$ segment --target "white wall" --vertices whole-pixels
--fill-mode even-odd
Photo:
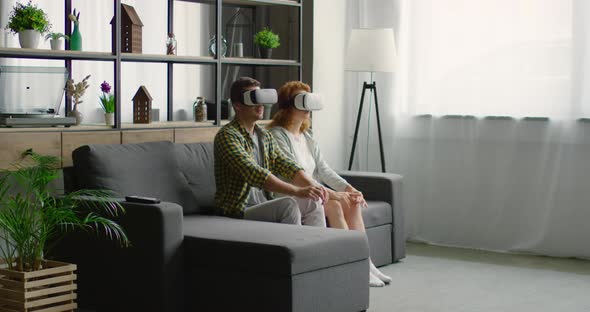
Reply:
[[[314,1],[314,34],[313,47],[314,51],[313,70],[314,91],[322,94],[326,104],[323,110],[313,114],[313,120],[314,136],[317,140],[328,163],[336,170],[343,169],[348,158],[345,154],[349,143],[345,135],[345,120],[344,77],[343,73],[345,49],[347,41],[347,1],[337,0]]]

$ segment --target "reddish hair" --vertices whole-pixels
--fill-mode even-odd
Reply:
[[[286,128],[292,123],[292,114],[296,108],[295,108],[292,100],[294,96],[304,91],[307,92],[311,92],[310,86],[300,81],[290,81],[281,86],[278,92],[278,104],[279,110],[274,115],[271,122],[267,127],[270,128],[278,126]],[[300,132],[304,132],[310,128],[310,121],[305,119],[300,128]]]

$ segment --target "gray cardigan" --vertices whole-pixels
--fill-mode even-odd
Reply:
[[[337,174],[327,163],[324,159],[317,143],[312,136],[311,129],[303,133],[303,134],[306,139],[316,165],[315,171],[313,172],[312,177],[317,181],[325,184],[336,191],[344,191],[349,185],[349,183]],[[281,149],[288,157],[294,160],[298,163],[300,162],[295,153],[293,148],[293,144],[287,130],[282,127],[272,127],[270,130]]]

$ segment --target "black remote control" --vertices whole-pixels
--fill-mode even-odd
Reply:
[[[161,202],[160,199],[148,197],[140,196],[125,196],[125,200],[128,202],[138,203],[151,204],[157,204]]]

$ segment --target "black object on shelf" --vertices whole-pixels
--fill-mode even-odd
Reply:
[[[209,101],[206,100],[205,102],[207,106],[207,120],[216,120],[216,114],[217,108],[215,102]],[[221,103],[221,120],[227,120],[230,116],[230,107],[231,105],[229,100],[222,100]]]

